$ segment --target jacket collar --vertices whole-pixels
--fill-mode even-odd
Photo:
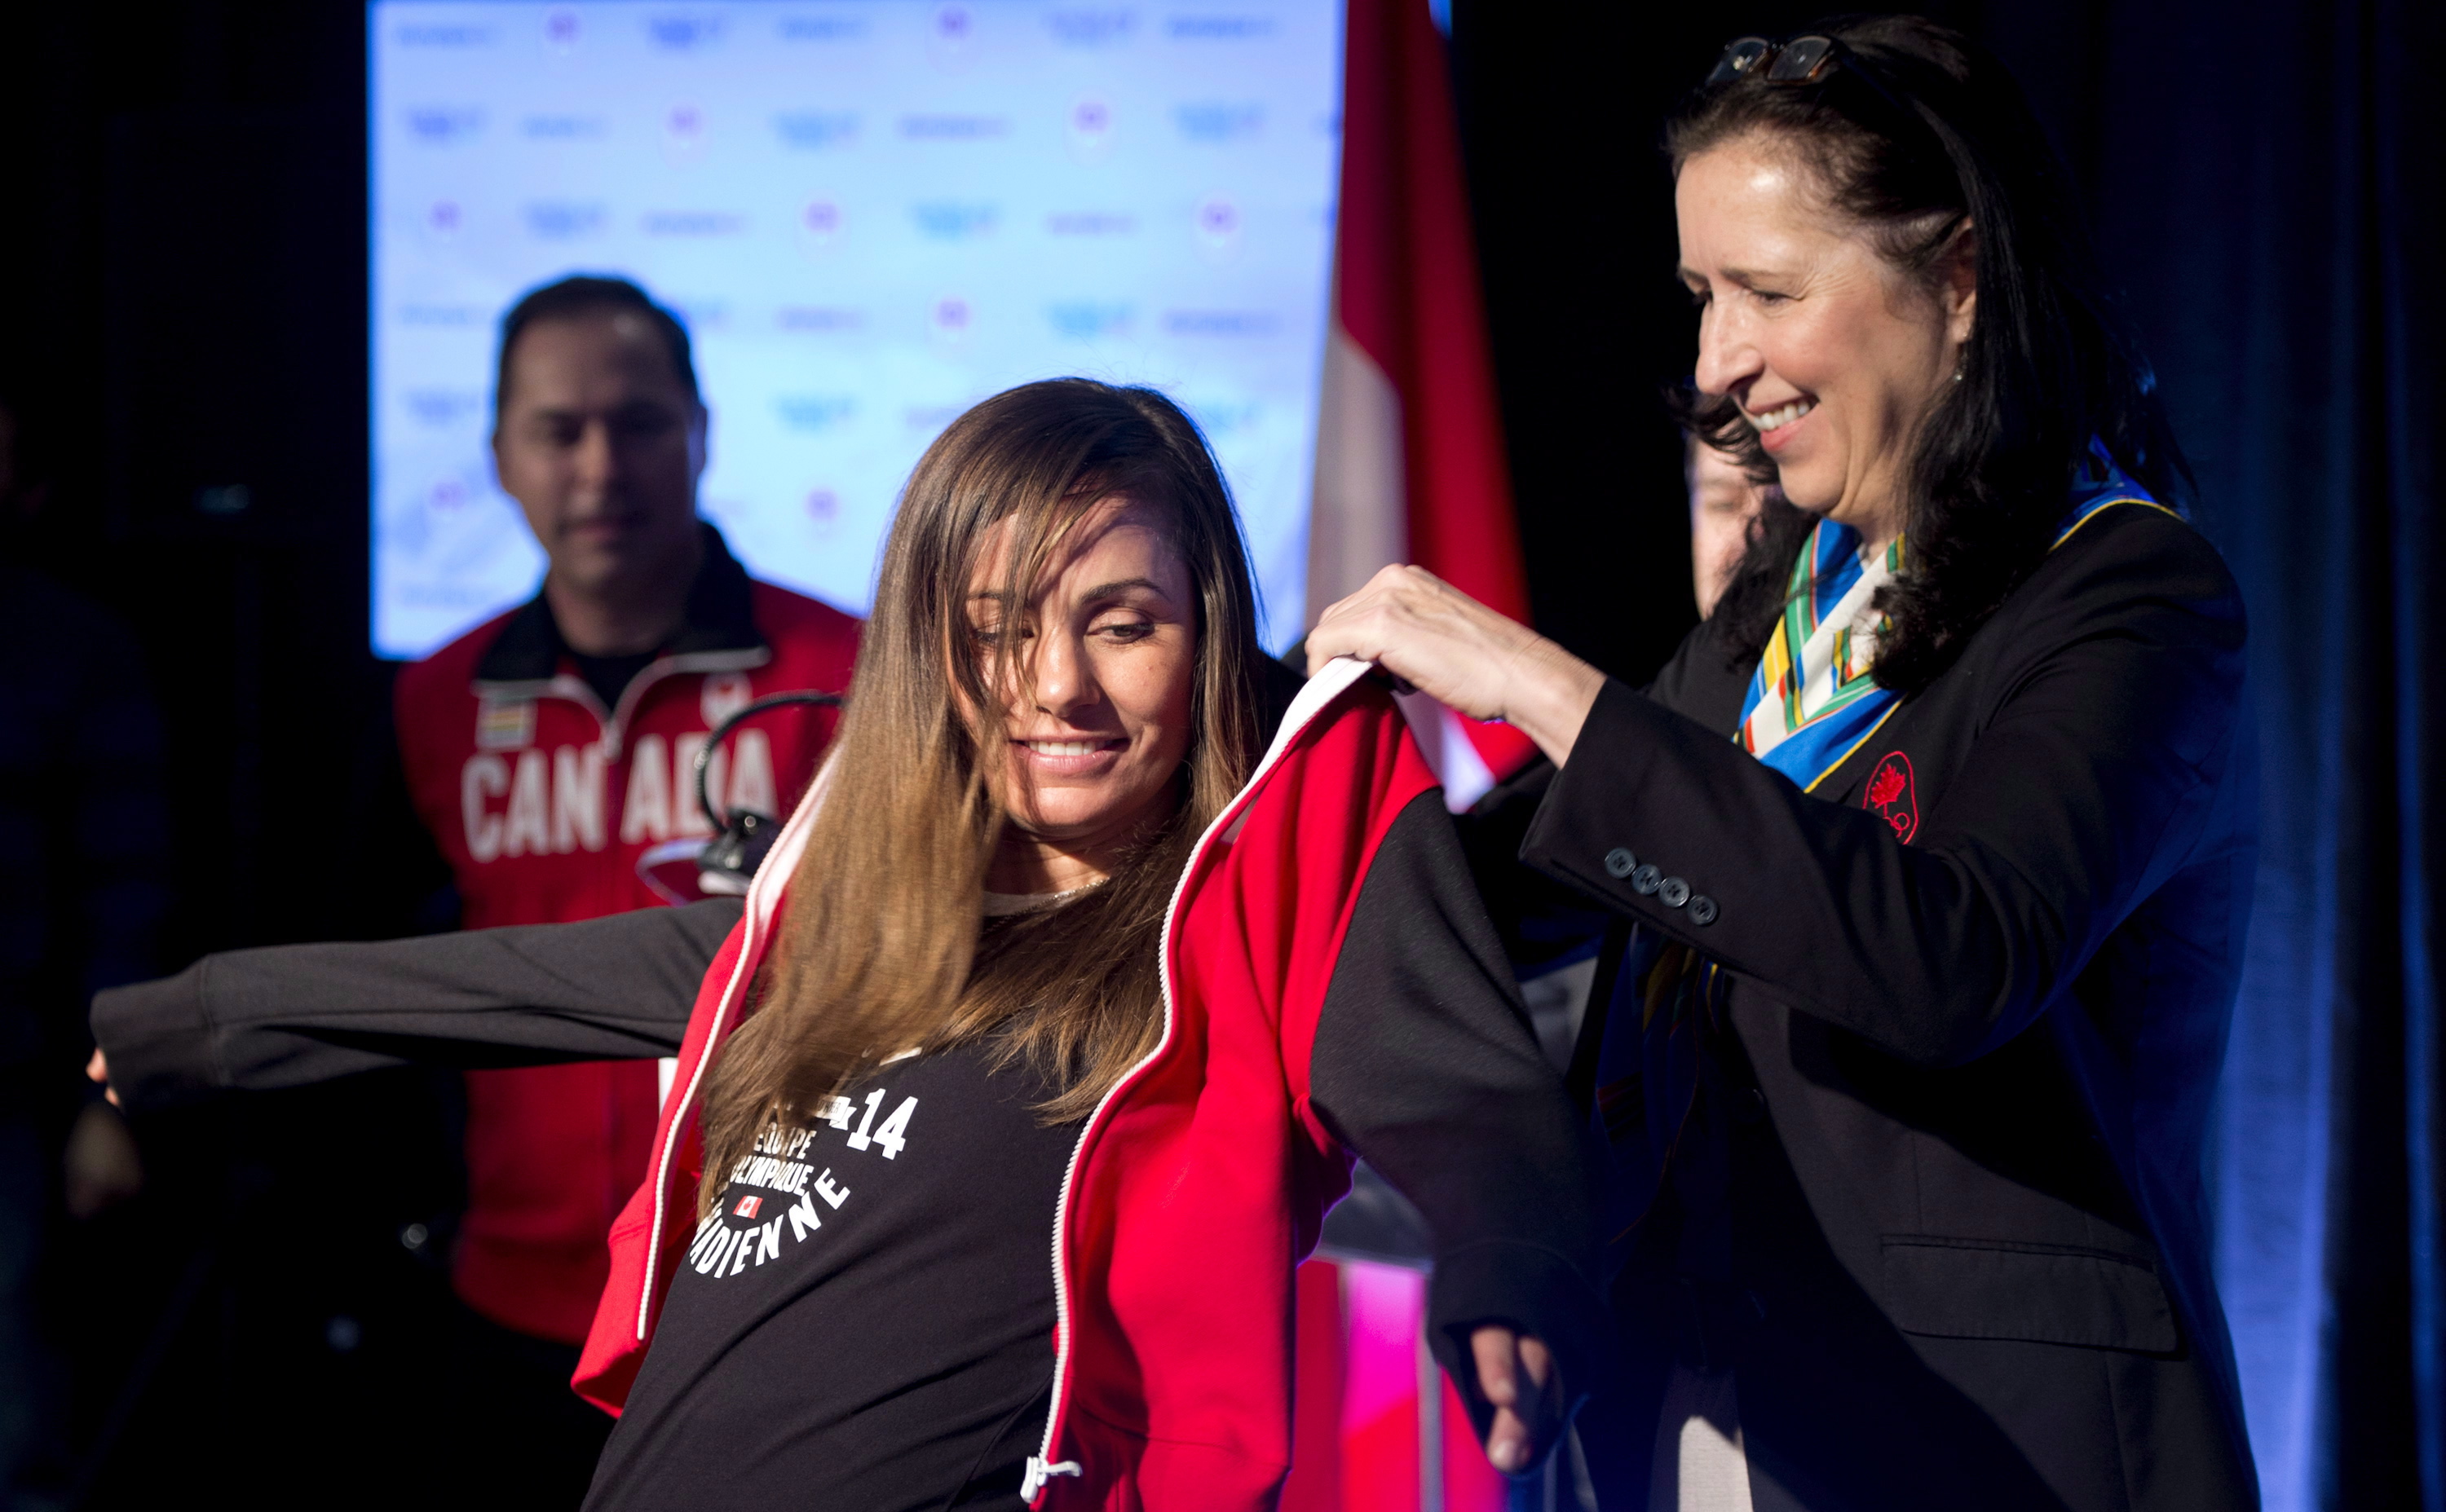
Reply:
[[[662,657],[696,659],[702,657],[745,665],[762,663],[770,649],[753,619],[751,581],[713,525],[700,520],[703,558],[688,592],[682,627],[661,650]],[[473,679],[479,686],[532,686],[552,681],[568,648],[541,590],[513,614],[480,659]]]

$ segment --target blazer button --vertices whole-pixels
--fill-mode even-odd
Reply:
[[[1635,856],[1628,849],[1616,848],[1608,851],[1603,859],[1604,869],[1612,877],[1619,880],[1629,876],[1638,865]]]
[[[1688,915],[1693,924],[1704,926],[1713,923],[1719,915],[1719,906],[1715,901],[1704,895],[1691,897],[1688,903]]]
[[[1660,889],[1663,878],[1660,868],[1652,864],[1638,867],[1629,880],[1634,891],[1643,896],[1653,895]]]
[[[1688,884],[1683,879],[1676,877],[1666,877],[1661,884],[1657,895],[1660,901],[1669,907],[1681,907],[1688,902],[1691,895]]]

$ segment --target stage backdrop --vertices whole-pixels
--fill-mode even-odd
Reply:
[[[880,538],[909,469],[944,424],[978,399],[1024,380],[1072,373],[1161,387],[1190,409],[1216,450],[1245,519],[1276,649],[1301,633],[1310,470],[1338,151],[1341,7],[1328,0],[1235,0],[1195,7],[1083,7],[1046,0],[840,0],[691,5],[380,2],[368,12],[375,648],[416,657],[535,591],[542,558],[490,470],[491,366],[499,315],[524,289],[574,271],[626,273],[678,309],[690,327],[713,422],[702,506],[758,574],[862,612]]]

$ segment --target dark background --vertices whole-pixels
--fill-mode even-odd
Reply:
[[[2437,314],[2440,21],[2408,3],[2080,3],[1933,7],[2009,62],[2074,169],[2201,478],[2199,524],[2227,552],[2249,593],[2268,793],[2260,905],[2219,1120],[2220,1262],[2271,1507],[2446,1506],[2446,1277],[2439,982],[2438,655],[2425,610],[2446,588],[2436,520]],[[357,829],[388,670],[367,655],[364,12],[328,0],[140,3],[28,9],[0,24],[0,359],[50,443],[55,503],[12,548],[115,608],[143,643],[170,739],[176,896],[161,967],[237,945],[355,934],[386,926],[356,901],[392,859]],[[226,1487],[262,1505],[419,1503],[435,1433],[430,1353],[450,1192],[445,1098],[410,1077],[267,1097],[141,1126],[151,1188],[132,1204],[67,1232],[53,1265],[54,1327],[74,1364],[71,1423],[93,1506],[151,1506]],[[1656,146],[1661,115],[1734,35],[1791,31],[1812,9],[1740,3],[1671,12],[1610,0],[1454,0],[1455,67],[1534,611],[1539,626],[1613,673],[1644,678],[1692,623],[1678,446],[1655,396],[1689,367],[1694,325],[1672,269],[1670,190]]]

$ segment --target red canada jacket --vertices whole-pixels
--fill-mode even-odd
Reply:
[[[709,524],[684,628],[607,711],[576,673],[541,595],[401,672],[395,690],[396,719],[411,801],[454,871],[467,928],[588,920],[666,903],[640,876],[639,858],[658,844],[711,835],[695,797],[692,763],[712,725],[759,696],[787,690],[844,691],[856,658],[858,622],[820,603],[748,578]],[[467,1073],[468,1209],[452,1266],[455,1289],[479,1313],[519,1332],[566,1343],[581,1342],[611,1265],[603,1236],[649,1162],[660,1089],[654,1061],[600,1061]],[[716,804],[777,814],[802,790],[834,726],[833,712],[789,709],[750,723],[710,763],[708,787]]]
[[[1053,1403],[1024,1488],[1032,1506],[1228,1509],[1270,1507],[1289,1461],[1293,1275],[1361,1153],[1425,1207],[1439,1248],[1429,1309],[1439,1353],[1453,1364],[1470,1321],[1502,1317],[1562,1345],[1569,1381],[1597,1333],[1589,1211],[1566,1105],[1535,1053],[1426,767],[1388,697],[1344,662],[1312,679],[1293,704],[1256,775],[1203,835],[1179,882],[1168,918],[1163,970],[1166,1020],[1161,1043],[1109,1092],[1083,1126],[1048,1233],[1058,1314]],[[575,1381],[580,1393],[616,1412],[634,1378],[693,1226],[702,1152],[696,1118],[712,1053],[737,1024],[823,786],[820,778],[782,833],[702,984],[656,1139],[652,1174],[611,1228],[612,1268]],[[1371,875],[1421,868],[1449,873],[1425,892]],[[1420,898],[1460,899],[1464,916],[1431,917]],[[1403,832],[1443,839],[1394,861]],[[1317,1095],[1329,1059],[1337,1092]]]

